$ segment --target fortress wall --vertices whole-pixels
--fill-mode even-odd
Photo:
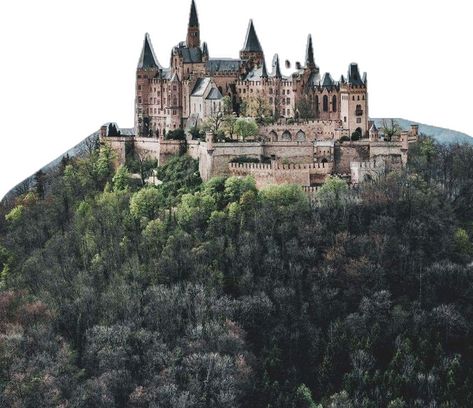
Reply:
[[[370,147],[369,143],[365,142],[351,142],[349,143],[345,142],[339,146],[335,146],[335,161],[336,165],[334,171],[339,174],[350,174],[351,171],[350,166],[350,162],[362,162],[370,160]]]
[[[117,167],[125,163],[126,159],[126,147],[125,142],[131,138],[125,137],[100,137],[100,143],[103,144],[105,143],[109,145],[113,152],[114,152],[115,156],[114,166]]]
[[[277,124],[260,127],[259,134],[270,140],[275,141],[274,138],[277,137],[276,141],[284,141],[282,134],[286,131],[290,133],[292,141],[297,141],[297,133],[300,131],[304,132],[306,140],[310,141],[324,139],[337,139],[341,137],[342,122],[339,120],[315,120],[306,122],[294,124]]]
[[[407,150],[403,148],[402,143],[388,142],[372,142],[370,145],[370,157],[373,158],[381,157],[385,157],[388,170],[398,170],[402,168],[402,165],[407,163]]]
[[[313,163],[314,148],[313,143],[309,142],[270,142],[263,145],[263,155],[267,157],[275,156],[278,159],[287,159],[294,162],[307,163]]]
[[[151,138],[135,137],[134,140],[134,147],[135,153],[141,157],[153,158],[157,158],[159,162],[160,147],[160,143],[159,139],[155,138]]]
[[[179,154],[185,142],[173,140],[159,140],[160,147],[158,151],[159,155],[158,163],[160,167],[165,164],[171,157]]]

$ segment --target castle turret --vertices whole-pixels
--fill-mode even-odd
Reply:
[[[204,62],[208,62],[209,58],[209,55],[208,46],[206,42],[204,42],[202,48],[202,61]]]
[[[196,6],[194,0],[192,0],[191,5],[187,37],[186,43],[188,48],[196,48],[200,47],[200,30],[197,12]]]
[[[151,80],[159,73],[162,68],[157,59],[154,52],[149,34],[146,33],[137,67],[136,78],[135,115],[135,131],[138,136],[150,136],[151,94]]]
[[[262,65],[264,58],[264,53],[256,33],[253,22],[254,21],[250,20],[248,28],[244,46],[240,53],[240,59],[246,63],[249,71],[255,67],[259,67]]]
[[[280,63],[278,54],[275,54],[273,58],[272,69],[273,67],[272,76],[281,80],[282,76],[280,68]]]
[[[310,69],[315,69],[316,67],[315,63],[313,47],[312,38],[310,34],[308,36],[306,51],[306,59],[305,63],[307,68]]]

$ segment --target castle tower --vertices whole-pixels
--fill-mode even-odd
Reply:
[[[313,45],[312,40],[311,34],[309,34],[308,37],[306,51],[306,58],[305,63],[307,68],[310,69],[315,69],[316,67],[314,57]]]
[[[271,75],[277,79],[281,79],[282,77],[282,75],[280,67],[279,55],[277,54],[275,54],[273,58],[272,67],[273,70]]]
[[[264,53],[255,30],[254,25],[252,20],[250,20],[245,41],[243,48],[240,52],[240,59],[245,62],[249,71],[256,67],[260,67],[262,65],[264,58]]]
[[[154,52],[149,34],[146,33],[137,67],[136,76],[135,101],[135,135],[149,137],[151,133],[151,116],[150,98],[152,89],[151,88],[151,81],[162,68],[157,59]]]
[[[196,6],[194,0],[192,0],[191,5],[189,21],[188,27],[187,38],[186,43],[188,48],[196,48],[200,47],[200,31],[198,18]]]

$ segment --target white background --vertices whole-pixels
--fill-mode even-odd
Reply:
[[[0,198],[16,184],[99,128],[106,121],[116,121],[122,127],[132,127],[133,121],[134,75],[145,32],[149,32],[160,64],[168,66],[172,46],[185,39],[190,0],[159,1],[155,0],[0,0]],[[202,40],[207,41],[211,57],[236,57],[243,44],[248,22],[252,17],[269,65],[274,52],[278,52],[282,61],[304,61],[307,34],[312,32],[316,59],[322,73],[330,71],[335,80],[346,73],[349,62],[358,62],[362,72],[368,71],[371,117],[400,117],[432,125],[451,128],[473,135],[470,97],[473,93],[472,77],[473,29],[469,2],[465,0],[376,0],[293,0],[289,1],[223,0],[197,0]]]

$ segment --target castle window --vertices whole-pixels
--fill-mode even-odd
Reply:
[[[347,118],[345,115],[344,117],[344,121],[346,124],[347,120]]]
[[[138,85],[138,90],[141,90],[141,85]]]
[[[337,97],[334,95],[332,98],[332,110],[333,112],[337,112]]]
[[[315,97],[315,104],[316,112],[319,112],[319,97],[317,94]]]
[[[271,96],[269,99],[269,103],[272,104],[273,104],[273,99]]]
[[[290,109],[287,109],[287,116],[290,116]]]
[[[353,102],[355,100],[355,96],[353,94],[352,98]]]
[[[361,118],[357,118],[356,122],[359,123],[361,123]]]
[[[273,89],[271,88],[269,88],[269,94],[273,94]]]
[[[365,96],[363,94],[362,99],[363,100],[365,100]]]
[[[323,97],[323,110],[324,112],[328,112],[329,108],[328,103],[329,105],[328,101],[328,97],[329,96],[325,95]]]
[[[142,101],[142,97],[140,97],[142,96],[138,97],[138,103],[140,103],[141,105]]]
[[[357,100],[359,101],[360,100],[360,96],[358,94]]]
[[[286,101],[286,102],[289,106],[290,102],[290,98],[287,98]]]

